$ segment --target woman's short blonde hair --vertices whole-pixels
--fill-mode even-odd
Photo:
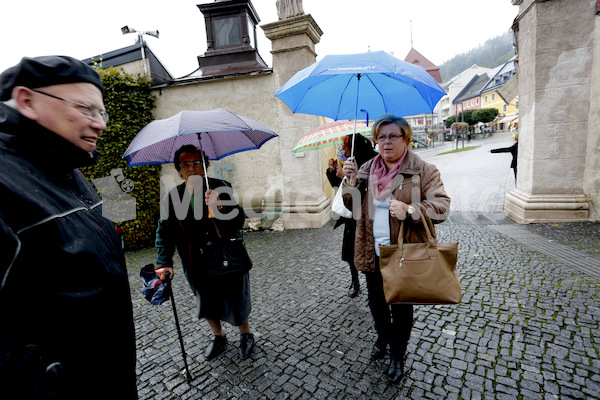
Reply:
[[[392,114],[383,114],[375,121],[372,127],[372,132],[373,138],[377,143],[377,137],[379,134],[379,129],[383,126],[391,124],[394,124],[398,126],[404,136],[404,141],[407,146],[409,145],[412,139],[413,131],[412,127],[410,125],[404,118],[396,116]]]

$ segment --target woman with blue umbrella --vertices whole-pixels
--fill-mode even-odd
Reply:
[[[371,351],[371,358],[376,359],[384,357],[389,345],[390,362],[387,377],[390,382],[397,382],[404,374],[404,360],[413,325],[413,304],[387,304],[385,297],[379,259],[379,245],[398,244],[402,221],[406,225],[404,243],[420,243],[428,237],[423,224],[427,224],[435,238],[434,223],[441,223],[447,218],[450,207],[450,199],[446,193],[439,172],[435,166],[424,161],[409,148],[413,130],[405,119],[389,114],[383,114],[372,126],[373,139],[379,144],[379,155],[365,163],[358,169],[355,161],[351,158],[345,161],[343,169],[346,176],[355,175],[355,186],[361,197],[360,215],[356,224],[355,249],[354,262],[357,269],[365,274],[369,303],[378,337]],[[352,194],[345,194],[346,205],[352,208]]]

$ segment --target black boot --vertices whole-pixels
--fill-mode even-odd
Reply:
[[[240,339],[240,343],[239,350],[240,359],[243,360],[247,359],[252,353],[254,346],[255,341],[254,336],[254,335],[250,333],[251,334],[242,334]]]
[[[207,361],[211,360],[219,355],[225,351],[227,343],[227,339],[225,335],[221,336],[215,335],[211,341],[208,347],[206,348],[204,356]]]
[[[387,349],[388,341],[387,339],[378,338],[374,345],[373,346],[371,353],[371,358],[374,359],[379,359],[384,357]]]
[[[351,299],[352,298],[356,297],[358,294],[360,289],[360,285],[358,276],[358,272],[352,263],[350,263],[350,267],[352,279],[352,282],[348,290],[348,295]]]
[[[396,358],[392,357],[390,363],[388,370],[387,377],[388,381],[392,383],[397,383],[401,378],[404,374],[403,357],[398,357]]]

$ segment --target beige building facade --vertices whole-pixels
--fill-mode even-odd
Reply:
[[[198,56],[200,68],[187,76],[162,85],[154,90],[157,100],[154,112],[156,119],[168,118],[184,110],[208,110],[223,108],[240,115],[255,119],[279,135],[268,141],[260,149],[238,153],[210,163],[208,174],[231,182],[238,202],[243,206],[248,217],[247,222],[251,228],[292,229],[321,227],[331,219],[330,197],[324,191],[324,164],[321,151],[311,151],[295,153],[291,150],[304,135],[324,122],[322,117],[303,114],[293,114],[283,102],[274,96],[278,89],[298,71],[314,63],[317,55],[315,47],[323,33],[310,14],[282,17],[278,21],[260,26],[272,44],[273,68],[255,63],[249,66],[243,63],[227,61],[222,57],[235,55],[235,52],[221,51],[209,42],[209,51],[203,56]],[[227,13],[229,5],[249,15],[254,11],[250,1],[240,0],[231,0],[203,5],[197,7],[220,8],[215,13]],[[165,164],[162,171],[161,190],[163,194],[175,185],[182,182],[172,164]],[[118,66],[131,73],[143,71],[142,59]],[[214,11],[210,9],[204,15]],[[205,22],[210,23],[208,16]]]
[[[518,176],[516,188],[506,196],[505,213],[520,223],[592,220],[600,220],[600,27],[595,0],[512,0],[512,4],[520,8],[514,27],[518,47],[519,143]],[[330,201],[331,195],[323,173],[327,155],[322,151],[291,152],[301,137],[325,121],[322,117],[292,113],[285,104],[274,96],[278,89],[298,71],[316,62],[316,47],[323,32],[310,14],[301,14],[259,26],[272,44],[273,65],[243,73],[203,75],[202,70],[163,85],[154,92],[157,98],[155,113],[157,119],[167,118],[183,110],[205,110],[223,108],[259,121],[278,134],[278,138],[268,141],[261,149],[239,153],[211,163],[208,175],[229,180],[235,189],[237,198],[247,212],[250,226],[275,229],[319,228],[331,219]],[[164,191],[181,181],[171,165],[164,165],[162,183]],[[140,60],[122,65],[129,72],[144,71]],[[231,3],[243,6],[252,2],[243,0],[227,0],[210,4],[216,6]],[[198,56],[200,66],[211,61]]]
[[[519,85],[519,150],[517,186],[506,196],[505,213],[520,223],[553,222],[592,220],[600,220],[600,23],[596,0],[512,0],[512,4],[519,7],[519,13],[515,21],[514,29],[517,40]]]

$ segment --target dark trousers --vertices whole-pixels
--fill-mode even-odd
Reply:
[[[353,285],[357,287],[357,289],[360,285],[359,283],[358,272],[354,264],[354,262],[349,261],[348,263],[350,268],[352,280]]]
[[[388,304],[385,299],[383,288],[383,282],[379,267],[379,259],[377,256],[376,263],[376,270],[373,272],[365,272],[368,294],[369,306],[378,336],[378,342],[382,343],[389,342],[389,347],[390,356],[394,358],[399,358],[404,356],[411,333],[413,325],[413,306],[409,304]]]

